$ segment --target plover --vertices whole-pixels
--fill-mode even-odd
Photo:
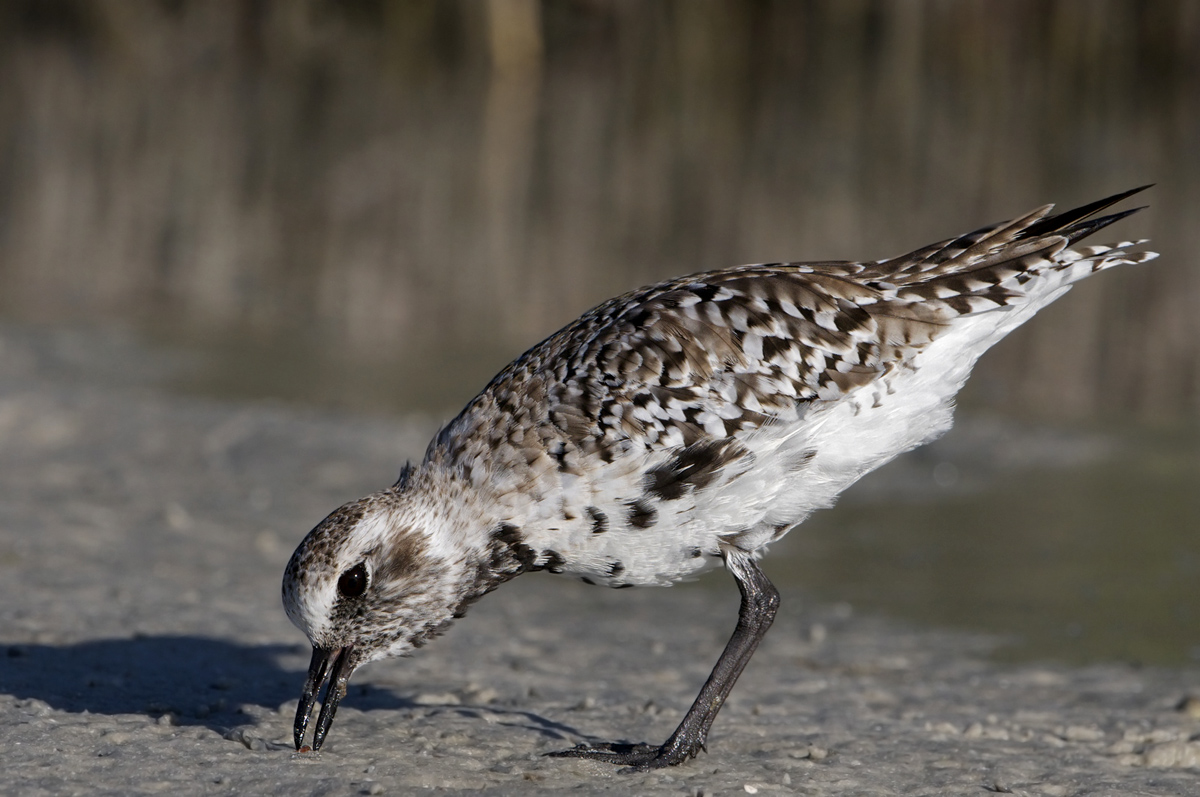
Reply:
[[[1145,241],[1078,247],[1076,242],[1139,209],[1096,217],[1139,188],[1055,216],[1051,206],[899,257],[877,261],[752,265],[677,278],[606,301],[517,358],[433,438],[420,465],[406,465],[395,485],[337,509],[310,532],[292,556],[282,580],[285,611],[314,647],[295,721],[295,745],[300,750],[318,693],[328,684],[310,748],[319,751],[354,670],[367,661],[409,653],[441,633],[477,599],[519,574],[544,570],[607,587],[668,585],[722,563],[741,588],[740,614],[734,633],[681,724],[663,744],[583,744],[555,755],[594,759],[643,769],[679,764],[698,754],[723,703],[775,616],[780,597],[756,562],[765,549],[863,475],[951,427],[953,400],[980,354],[1084,277],[1112,266],[1145,262],[1157,254],[1131,250]]]

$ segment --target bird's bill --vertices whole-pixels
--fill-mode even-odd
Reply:
[[[345,695],[348,681],[354,668],[350,663],[353,646],[327,649],[314,646],[308,674],[298,707],[294,727],[294,740],[297,751],[301,749],[314,704],[323,686],[329,683],[313,735],[312,749],[315,753],[320,749],[328,732],[341,699]]]

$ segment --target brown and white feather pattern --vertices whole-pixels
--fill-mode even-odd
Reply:
[[[882,261],[754,265],[679,278],[609,300],[526,353],[497,376],[431,444],[426,465],[464,473],[474,491],[491,495],[545,566],[610,584],[669,583],[711,564],[723,544],[756,550],[823,505],[865,472],[948,429],[952,400],[980,354],[1083,276],[1111,266],[1148,260],[1154,253],[1126,251],[1139,242],[1070,249],[1065,234],[1021,236],[1052,209],[1047,206],[1020,218],[925,248],[909,255]]]
[[[1089,218],[1126,194],[1052,217],[1048,208],[898,257],[881,261],[753,265],[674,279],[609,300],[525,353],[500,373],[431,443],[424,460],[391,489],[373,497],[372,518],[317,528],[293,558],[290,578],[297,583],[306,568],[322,570],[326,582],[362,558],[381,572],[397,572],[403,594],[452,593],[446,613],[426,620],[418,642],[480,595],[520,572],[541,568],[612,586],[670,584],[718,562],[723,547],[758,552],[867,472],[949,429],[954,398],[981,353],[1066,291],[1072,282],[1110,266],[1145,262],[1155,253],[1128,251],[1141,241],[1083,247],[1075,242],[1126,214]],[[302,598],[295,582],[289,599],[289,612],[301,627],[320,635],[336,596]],[[415,642],[399,639],[383,654],[403,652]]]

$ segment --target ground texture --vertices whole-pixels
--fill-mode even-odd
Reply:
[[[522,577],[482,601],[455,628],[411,659],[372,665],[358,672],[321,756],[297,756],[291,749],[291,724],[309,650],[282,613],[278,592],[283,565],[303,533],[338,504],[390,482],[406,457],[419,457],[433,424],[341,417],[275,407],[235,406],[172,396],[151,387],[160,372],[175,367],[129,345],[72,334],[0,330],[0,736],[5,794],[411,794],[429,792],[522,793],[895,795],[1200,795],[1200,672],[1110,665],[1078,669],[990,664],[989,640],[906,628],[837,607],[806,607],[786,591],[780,616],[715,725],[707,755],[669,772],[625,773],[595,763],[542,757],[586,739],[663,740],[683,714],[734,626],[737,593],[722,572],[705,577],[712,584],[664,590],[604,591],[541,574]]]

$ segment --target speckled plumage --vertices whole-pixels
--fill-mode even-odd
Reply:
[[[407,469],[395,486],[338,510],[314,529],[296,551],[284,577],[284,600],[289,615],[324,655],[341,690],[356,665],[375,658],[406,653],[436,634],[478,597],[519,573],[542,569],[613,587],[671,584],[723,560],[744,588],[771,589],[752,561],[762,550],[865,473],[950,428],[953,399],[982,352],[1067,290],[1071,283],[1106,267],[1148,261],[1155,253],[1127,251],[1142,242],[1071,248],[1076,241],[1127,214],[1090,218],[1128,193],[1053,217],[1051,207],[898,257],[879,261],[755,265],[683,277],[612,298],[527,352],[502,371],[431,443],[421,464]],[[316,654],[296,735],[299,747],[314,691],[329,677]],[[361,597],[339,593],[338,579],[361,562],[368,586]],[[589,757],[646,765],[605,749]],[[711,715],[693,729],[702,745]],[[333,716],[318,722],[317,748]]]

